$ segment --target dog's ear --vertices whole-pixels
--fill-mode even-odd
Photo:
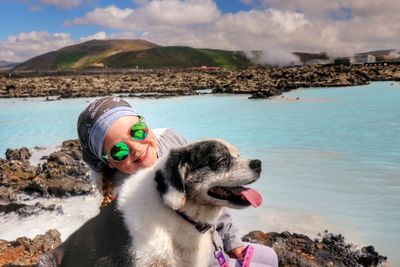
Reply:
[[[155,178],[157,184],[157,188],[164,203],[172,208],[172,209],[177,210],[181,208],[185,205],[186,201],[185,178],[187,173],[186,154],[183,149],[179,150],[174,150],[170,151],[169,155],[164,165],[164,168],[157,171]]]

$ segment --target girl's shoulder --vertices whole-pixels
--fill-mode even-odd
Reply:
[[[158,157],[160,157],[166,152],[171,149],[180,147],[185,145],[189,143],[188,142],[184,137],[184,136],[172,129],[168,128],[157,128],[159,129],[154,129],[153,131],[156,136],[158,145]]]

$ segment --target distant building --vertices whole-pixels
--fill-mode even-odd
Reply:
[[[392,49],[388,49],[384,50],[377,50],[360,53],[357,54],[369,54],[375,56],[375,62],[382,61],[391,61],[393,53],[394,54],[396,54],[396,50]]]
[[[376,62],[376,58],[375,56],[370,54],[361,53],[359,54],[355,54],[354,59],[355,59],[355,63],[361,64],[368,63],[372,63]]]
[[[354,57],[339,57],[335,59],[334,60],[334,64],[343,64],[347,65],[354,64],[355,62],[355,61]]]
[[[327,53],[326,52],[314,53],[297,52],[293,52],[293,54],[299,58],[299,61],[304,65],[309,65],[324,64],[328,64],[330,59]]]

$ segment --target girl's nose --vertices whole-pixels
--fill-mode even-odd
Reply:
[[[143,150],[147,147],[143,144],[142,144],[139,142],[131,140],[130,139],[127,143],[129,147],[130,153],[134,160],[135,159],[136,159],[140,157],[140,155],[145,151]]]

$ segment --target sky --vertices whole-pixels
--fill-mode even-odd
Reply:
[[[120,1],[100,0],[0,0],[0,60],[21,62],[35,56],[67,46],[93,39],[144,39],[163,46],[174,45],[183,45],[192,47],[250,51],[255,50],[263,51],[267,61],[288,61],[295,60],[291,52],[310,52],[314,53],[325,52],[332,55],[352,55],[353,53],[384,49],[400,49],[400,0],[208,0],[124,0]]]

